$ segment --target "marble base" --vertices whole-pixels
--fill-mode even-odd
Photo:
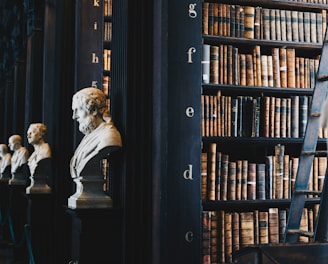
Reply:
[[[47,185],[46,180],[47,179],[40,179],[32,177],[30,177],[31,182],[29,187],[28,185],[27,189],[26,187],[26,194],[46,194],[51,193],[51,189],[49,185]]]

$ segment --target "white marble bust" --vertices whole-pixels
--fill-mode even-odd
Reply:
[[[12,157],[6,144],[0,144],[0,159],[1,157],[0,165],[0,169],[1,177],[3,177],[3,174],[8,167],[11,166],[11,157]]]
[[[113,123],[109,114],[105,95],[100,89],[89,87],[78,91],[72,98],[72,108],[73,114],[72,118],[79,123],[79,129],[84,135],[73,156],[70,163],[70,170],[71,176],[76,184],[76,193],[70,197],[68,203],[69,208],[86,207],[106,207],[110,198],[104,194],[102,186],[104,177],[99,165],[102,159],[106,158],[113,151],[119,149],[122,145],[121,135]],[[94,186],[98,186],[96,189]]]
[[[19,135],[13,135],[9,138],[8,143],[8,145],[11,151],[13,151],[12,157],[11,160],[11,173],[15,173],[19,167],[20,168],[22,165],[27,164],[27,162],[29,157],[29,153],[28,149],[23,146],[22,145],[22,137]]]

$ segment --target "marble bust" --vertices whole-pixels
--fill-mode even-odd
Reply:
[[[70,162],[70,170],[71,176],[76,184],[76,192],[68,200],[68,207],[73,208],[102,207],[111,207],[110,197],[103,192],[104,177],[99,165],[102,159],[108,157],[109,153],[118,149],[122,146],[121,136],[110,117],[105,95],[100,89],[89,87],[81,90],[74,94],[72,100],[72,108],[73,114],[72,118],[79,123],[79,129],[84,135],[76,150]],[[94,188],[96,184],[98,187]]]
[[[2,182],[6,181],[7,183],[11,177],[11,160],[12,156],[6,144],[0,144],[0,159],[1,157],[0,164],[0,179]]]
[[[27,176],[28,178],[29,174],[27,171],[27,164],[29,156],[29,152],[28,149],[23,146],[22,145],[22,137],[19,135],[12,135],[9,139],[8,141],[8,145],[11,151],[13,152],[11,160],[11,179],[9,180],[9,184],[20,184],[24,185],[26,184]]]
[[[45,140],[47,129],[46,125],[42,123],[34,123],[29,126],[27,133],[27,138],[29,143],[34,147],[34,151],[33,151],[28,159],[28,165],[30,172],[30,178],[31,182],[30,186],[26,188],[26,193],[36,192],[37,193],[47,193],[51,191],[50,186],[47,185],[47,181],[49,174],[50,163],[51,157],[51,150],[49,144]]]

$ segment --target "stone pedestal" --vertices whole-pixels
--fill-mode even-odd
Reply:
[[[48,180],[50,176],[51,162],[51,158],[47,158],[40,161],[39,161],[38,165],[35,170],[34,175],[31,175],[30,178],[31,183],[30,184],[26,189],[26,194],[50,194],[51,192],[51,188],[48,184]]]
[[[53,263],[53,224],[54,226],[53,219],[54,219],[53,214],[54,207],[52,194],[37,193],[39,194],[26,194],[27,201],[28,205],[27,212],[27,223],[29,226],[30,232],[30,236],[32,248],[35,263]]]
[[[11,177],[9,181],[9,185],[22,185],[26,186],[28,181],[29,173],[29,169],[27,164],[24,164],[18,168],[17,169],[16,171],[11,173]]]
[[[122,249],[123,251],[122,239],[123,235],[122,230],[122,213],[119,211],[111,209],[75,209],[65,208],[71,217],[72,221],[72,256],[71,263],[87,264],[92,263],[103,263],[122,264]]]

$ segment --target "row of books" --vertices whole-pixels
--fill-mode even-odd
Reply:
[[[202,216],[202,248],[203,264],[220,263],[233,263],[232,256],[233,252],[237,251],[242,248],[250,245],[277,244],[283,242],[284,233],[286,228],[288,209],[269,208],[265,211],[256,210],[251,212],[226,212],[222,210],[218,211],[203,211]],[[302,230],[312,231],[318,214],[318,204],[311,208],[304,208],[300,226]],[[309,242],[309,238],[300,236],[299,243],[305,243]]]
[[[104,0],[103,2],[104,6],[103,11],[104,9],[104,16],[112,16],[112,0]]]
[[[274,154],[264,156],[264,163],[257,163],[246,160],[248,159],[231,160],[228,154],[220,152],[216,143],[210,143],[208,150],[203,152],[201,156],[201,192],[203,200],[254,200],[277,199],[290,199],[293,191],[299,163],[299,157],[295,157],[285,152],[285,146],[280,144],[276,145],[274,149]],[[322,191],[327,167],[327,156],[315,156],[313,162],[309,181],[308,190]],[[314,194],[308,194],[308,198],[312,198]]]
[[[203,30],[203,34],[208,35],[212,35],[234,37],[241,37],[253,39],[258,39],[301,42],[318,43],[322,43],[326,27],[327,19],[327,13],[325,9],[320,12],[309,12],[293,10],[273,9],[259,7],[234,5],[219,3],[215,3],[203,2],[203,15],[202,20]]]
[[[203,46],[203,55],[202,69],[203,83],[220,84],[248,86],[254,86],[292,88],[314,88],[317,69],[318,69],[320,57],[310,58],[295,56],[295,49],[289,48],[271,48],[271,54],[262,54],[260,46],[253,46],[253,53],[241,53],[238,47],[231,45],[219,45],[217,46],[205,44]]]
[[[202,117],[202,137],[246,137],[285,138],[297,138],[304,137],[312,98],[311,96],[299,95],[293,95],[289,97],[261,96],[235,96],[223,95],[219,89],[216,95],[201,95]],[[328,138],[327,128],[319,128],[318,138]]]
[[[104,24],[104,30],[103,34],[105,35],[103,35],[104,41],[111,41],[112,39],[112,22],[109,22],[105,21]]]
[[[110,71],[111,67],[111,50],[109,49],[104,49],[103,54],[103,63],[104,61],[103,65],[105,66],[103,66],[105,71]]]

